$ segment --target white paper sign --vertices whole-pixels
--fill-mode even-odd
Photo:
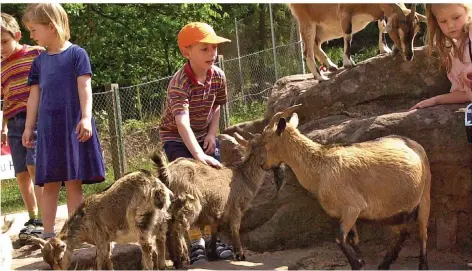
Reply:
[[[15,178],[15,174],[11,155],[9,154],[7,155],[0,155],[0,180],[6,179],[10,179]],[[2,123],[3,113],[4,112],[0,111],[0,133],[3,125],[1,125]]]
[[[0,158],[0,180],[6,179],[10,179],[15,178],[15,174],[13,164],[11,155],[1,155]]]

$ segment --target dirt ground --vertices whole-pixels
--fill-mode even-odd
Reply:
[[[301,269],[323,269],[334,270],[351,269],[342,253],[334,242],[325,242],[308,248],[292,249],[281,251],[259,253],[259,252],[246,251],[246,260],[241,262],[226,260],[192,265],[189,269],[206,270],[278,270]],[[14,247],[12,270],[44,270],[50,267],[43,262],[39,246],[32,244],[20,246],[16,236],[11,236]],[[472,260],[472,255],[457,252],[429,250],[428,256],[430,269],[467,269],[467,263]],[[117,245],[113,252],[114,269],[134,269],[139,268],[140,255],[137,255],[137,245]],[[419,261],[419,246],[416,241],[407,240],[398,260],[392,265],[390,269],[417,269]],[[95,247],[86,245],[75,251],[71,269],[93,269],[93,263],[95,255]],[[378,264],[382,259],[385,252],[385,245],[361,244],[360,248],[366,262],[366,269],[376,269]],[[171,262],[168,260],[168,268],[172,269]]]

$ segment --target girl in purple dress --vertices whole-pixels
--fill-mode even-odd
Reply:
[[[82,183],[87,184],[98,183],[104,180],[105,172],[101,148],[92,114],[91,67],[89,57],[84,49],[68,41],[70,37],[68,18],[66,12],[59,3],[42,3],[28,5],[22,20],[30,33],[30,37],[39,45],[48,49],[35,58],[30,71],[28,83],[32,87],[27,106],[27,118],[22,140],[25,147],[33,147],[33,129],[37,118],[37,154],[35,184],[44,186],[44,195],[42,200],[44,232],[43,238],[49,238],[54,236],[54,224],[60,187],[64,182],[67,194],[67,204],[69,215],[74,212],[83,200]]]

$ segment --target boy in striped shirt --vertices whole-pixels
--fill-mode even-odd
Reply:
[[[21,229],[19,234],[20,240],[23,244],[31,233],[39,237],[43,231],[43,227],[39,209],[42,193],[42,188],[34,185],[35,167],[35,161],[36,157],[35,148],[27,148],[22,145],[22,135],[25,129],[26,113],[26,107],[30,91],[30,87],[27,84],[28,75],[34,58],[44,50],[40,47],[24,45],[20,44],[21,32],[18,24],[14,17],[5,13],[1,13],[1,95],[3,99],[3,119],[1,137],[1,144],[9,144],[18,186],[24,202],[29,214],[29,219],[25,224],[25,228]]]
[[[193,158],[213,167],[221,167],[219,160],[219,145],[216,137],[220,116],[220,106],[227,102],[227,94],[226,79],[223,71],[214,65],[217,55],[217,44],[231,40],[217,36],[212,27],[206,23],[194,22],[188,24],[181,29],[177,37],[179,49],[188,62],[175,73],[168,86],[166,104],[160,127],[160,139],[164,143],[163,147],[169,162],[181,157]],[[205,261],[205,243],[198,228],[192,228],[189,232],[189,236],[192,242],[192,248],[190,252],[190,264]],[[232,250],[221,243],[218,250],[220,258],[232,257]],[[205,229],[206,234],[211,233],[208,225]]]

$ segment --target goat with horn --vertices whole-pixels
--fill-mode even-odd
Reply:
[[[267,155],[262,167],[267,170],[283,162],[292,169],[301,185],[316,196],[325,212],[329,215],[340,219],[340,225],[336,235],[336,241],[351,265],[351,269],[360,269],[365,265],[358,247],[359,238],[356,228],[356,221],[361,220],[384,224],[393,225],[397,236],[396,244],[389,249],[378,269],[388,269],[397,258],[409,231],[408,223],[418,223],[420,246],[419,269],[428,269],[427,258],[427,227],[430,210],[430,199],[431,177],[429,161],[425,151],[421,145],[410,139],[394,135],[349,145],[325,145],[312,141],[298,131],[298,116],[294,111],[300,106],[294,106],[274,115],[264,130],[260,140],[266,149]]]

